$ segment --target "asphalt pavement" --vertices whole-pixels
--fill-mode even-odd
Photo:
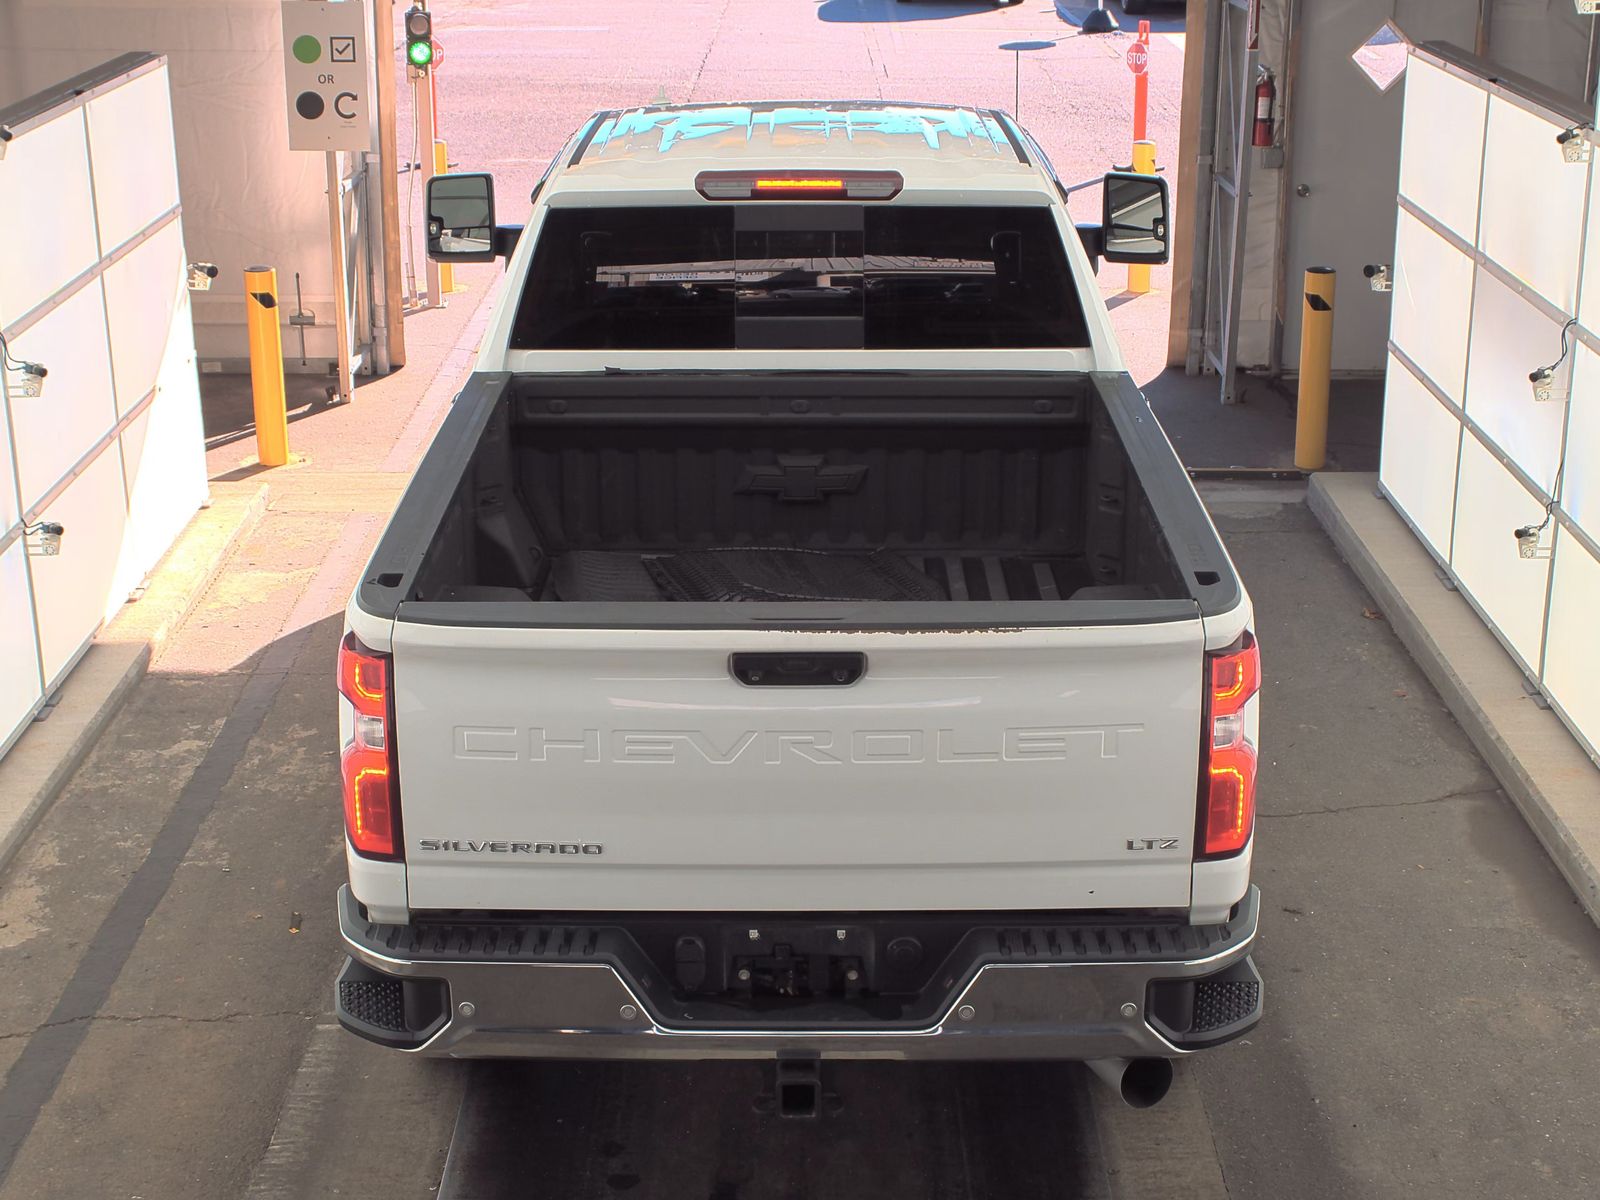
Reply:
[[[342,877],[332,668],[342,605],[363,558],[468,363],[496,270],[474,267],[448,309],[410,319],[411,364],[397,376],[364,384],[351,407],[306,413],[291,437],[302,464],[273,474],[271,503],[0,880],[0,1200],[108,1198],[702,1197],[719,1199],[962,1197],[1591,1197],[1600,1192],[1600,936],[1291,485],[1226,485],[1205,494],[1255,600],[1266,674],[1257,873],[1265,904],[1259,954],[1268,1016],[1248,1038],[1184,1065],[1171,1099],[1149,1113],[1126,1110],[1076,1067],[849,1065],[829,1075],[838,1102],[816,1123],[782,1122],[761,1112],[762,1073],[750,1065],[457,1064],[414,1060],[353,1039],[333,1026],[330,989],[339,962],[332,896]],[[569,128],[602,103],[751,95],[883,94],[1010,104],[1012,61],[993,47],[1012,37],[1070,33],[1045,0],[1009,9],[893,0],[465,3],[435,5],[446,56],[443,106],[455,156],[528,185]],[[1071,40],[1024,63],[1023,115],[1063,170],[1098,171],[1125,141],[1126,70],[1112,45]],[[1145,332],[1166,329],[1159,291],[1114,310],[1132,359],[1158,363]],[[252,477],[248,443],[220,439],[209,455],[214,478]],[[1172,85],[1151,107],[1174,127],[1181,38],[1151,50]]]

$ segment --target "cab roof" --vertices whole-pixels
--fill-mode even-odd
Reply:
[[[928,104],[840,101],[777,101],[756,103],[655,106],[600,112],[587,124],[563,170],[563,187],[584,189],[692,189],[696,172],[709,168],[796,169],[896,169],[904,175],[907,189],[972,186],[982,178],[1003,187],[1033,190],[1040,182],[1040,166],[1030,161],[1022,135],[1010,118],[995,110]]]

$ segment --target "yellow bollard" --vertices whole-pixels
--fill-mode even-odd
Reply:
[[[288,461],[288,448],[285,389],[275,269],[264,266],[246,268],[244,273],[247,311],[247,327],[258,454],[258,461],[265,467],[285,466]]]
[[[1132,169],[1141,174],[1156,174],[1156,146],[1153,140],[1140,140],[1133,143]],[[1144,294],[1150,291],[1151,268],[1149,264],[1129,264],[1128,269],[1127,291],[1136,294]]]
[[[1304,274],[1304,305],[1301,338],[1294,464],[1300,470],[1317,471],[1325,467],[1329,412],[1329,398],[1336,273],[1332,267],[1310,267]]]
[[[446,142],[442,139],[436,139],[433,144],[434,172],[435,176],[446,174],[448,170],[448,160]],[[446,263],[438,263],[441,295],[450,293],[454,290],[453,273],[453,265]]]

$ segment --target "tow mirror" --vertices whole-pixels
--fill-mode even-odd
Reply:
[[[1101,252],[1107,262],[1156,264],[1168,262],[1170,256],[1169,199],[1166,181],[1159,176],[1125,172],[1111,172],[1104,177]]]
[[[487,262],[497,257],[497,247],[492,176],[482,173],[436,175],[427,182],[427,241],[429,258],[443,262]]]

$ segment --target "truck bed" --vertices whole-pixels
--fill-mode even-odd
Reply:
[[[539,600],[574,602],[640,601],[802,601],[1054,600],[1115,590],[1155,598],[1154,588],[1095,589],[1084,557],[1028,554],[976,554],[957,549],[897,553],[883,549],[869,554],[772,546],[750,547],[730,546],[680,552],[651,553],[571,550],[554,557],[537,596]]]
[[[606,620],[628,626],[627,612],[672,609],[674,621],[726,620],[733,610],[796,613],[841,604],[889,623],[946,622],[954,605],[978,623],[1027,608],[1030,621],[1048,622],[1059,605],[1137,606],[1141,619],[1160,619],[1152,604],[1191,618],[1205,589],[1232,582],[1220,550],[1186,569],[1166,532],[1176,524],[1189,551],[1216,545],[1154,420],[1119,425],[1095,377],[1051,375],[689,375],[489,376],[463,394],[412,490],[436,500],[432,512],[403,504],[386,541],[406,553],[396,572],[374,572],[362,594],[418,620],[470,623]]]

